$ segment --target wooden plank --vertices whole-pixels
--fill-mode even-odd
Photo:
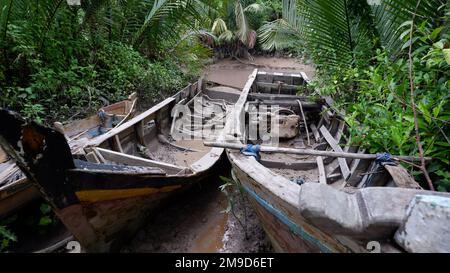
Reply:
[[[92,150],[95,154],[100,163],[105,163],[107,162],[100,152],[97,149],[93,148]]]
[[[87,161],[95,163],[100,163],[100,162],[94,151],[87,153],[85,157],[86,157]]]
[[[120,141],[119,135],[115,135],[114,138],[115,147],[116,147],[118,151],[122,153],[124,152]]]
[[[0,163],[3,163],[7,161],[8,157],[6,153],[6,151],[5,153],[1,147],[0,148]]]
[[[335,138],[338,144],[339,142],[340,144],[341,139],[343,135],[345,126],[345,122],[341,121],[340,120],[337,131]]]
[[[144,130],[144,126],[143,121],[140,121],[140,122],[134,125],[134,127],[136,135],[137,140],[141,145],[146,146],[145,139]]]
[[[4,180],[14,173],[19,170],[19,169],[16,164],[11,164],[10,166],[5,169],[5,170],[0,173],[0,182],[4,182],[2,181]]]
[[[342,174],[341,173],[337,173],[335,174],[331,174],[327,176],[327,182],[331,183],[335,182],[340,179],[342,178]],[[344,185],[346,184],[345,182]]]
[[[391,165],[385,165],[384,167],[389,173],[392,176],[394,184],[398,187],[405,188],[422,189],[422,188],[411,176],[407,171],[405,168],[400,165],[395,166]]]
[[[304,96],[290,95],[286,94],[276,94],[258,93],[252,93],[248,95],[248,98],[251,99],[256,100],[254,99],[265,100],[296,100],[307,101],[308,99],[308,97]]]
[[[258,69],[254,69],[253,73],[249,77],[242,91],[241,95],[238,100],[234,106],[233,110],[230,115],[227,119],[224,130],[224,134],[228,137],[235,138],[243,138],[245,133],[245,120],[243,115],[245,115],[244,108],[248,95],[256,77]]]
[[[310,79],[309,78],[306,74],[306,73],[302,71],[301,73],[300,71],[300,73],[302,77],[305,82],[305,83],[309,83]]]
[[[310,127],[313,133],[314,137],[317,143],[318,142],[320,141],[320,135],[315,124],[311,124]]]
[[[298,170],[302,170],[302,171],[315,169],[317,167],[317,163],[313,160],[305,161],[290,162],[278,161],[269,160],[261,159],[260,162],[262,165],[268,168],[287,169]]]
[[[163,162],[151,160],[122,153],[100,148],[96,147],[98,148],[93,148],[94,151],[98,151],[104,158],[110,161],[120,163],[132,165],[143,166],[154,167],[158,167],[163,169],[169,171],[177,173],[181,171],[186,169],[186,168],[170,164]]]
[[[286,100],[263,100],[255,102],[249,102],[249,104],[260,105],[266,105],[284,107],[284,108],[291,107],[296,110],[300,111],[300,108],[296,100],[293,101],[289,100],[284,99]],[[303,101],[301,103],[304,110],[315,110],[319,111],[321,107],[321,105],[317,103],[311,102],[307,102]]]
[[[338,153],[344,153],[342,149],[338,144],[337,142],[332,136],[325,126],[320,127],[320,131],[333,150]],[[340,166],[343,177],[346,181],[350,176],[351,174],[345,158],[342,157],[338,157],[338,161]]]
[[[290,90],[296,91],[300,89],[300,86],[293,85],[284,83],[279,83],[281,84],[276,83],[258,82],[256,82],[256,86],[260,88],[274,88],[278,90],[279,87],[281,87],[281,90],[287,90],[292,91]]]
[[[319,182],[323,184],[327,184],[327,180],[326,176],[325,169],[323,161],[323,157],[319,156],[317,157],[316,158],[317,164],[319,175]]]

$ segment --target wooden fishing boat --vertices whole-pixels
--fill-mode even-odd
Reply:
[[[220,98],[222,94],[227,94],[228,90],[214,91],[214,87],[207,90],[203,88],[207,84],[200,81],[186,87],[175,95],[163,101],[86,144],[80,149],[72,153],[65,138],[57,131],[25,121],[16,114],[4,110],[0,110],[0,121],[13,129],[6,130],[0,127],[0,142],[6,152],[16,159],[18,165],[41,191],[53,207],[57,215],[87,251],[100,252],[118,249],[122,241],[132,235],[145,220],[149,213],[170,197],[212,174],[214,168],[221,158],[224,149],[203,147],[203,136],[207,135],[207,139],[215,139],[222,130],[225,119],[234,102]],[[220,110],[204,114],[202,109],[211,110],[213,105]],[[180,132],[197,138],[178,138]],[[189,122],[191,118],[199,122],[193,124]],[[17,146],[18,140],[23,151]],[[188,123],[180,122],[184,118]]]
[[[69,143],[72,150],[76,151],[81,148],[86,141],[94,138],[110,130],[114,127],[127,120],[133,116],[136,110],[137,97],[135,92],[125,100],[100,108],[97,115],[93,115],[87,118],[76,120],[63,124],[59,122],[55,122],[55,126],[61,132],[63,132]],[[30,202],[39,198],[39,192],[26,177],[13,160],[10,159],[0,146],[0,218],[4,217],[13,213]]]
[[[271,73],[260,71],[250,77],[226,126],[225,138],[219,142],[204,143],[208,146],[227,148],[227,155],[231,163],[233,177],[247,193],[275,250],[281,252],[366,252],[370,251],[389,252],[450,252],[450,194],[423,190],[397,161],[414,161],[419,159],[411,157],[366,154],[363,148],[352,144],[347,126],[329,98],[313,99],[296,94],[304,90],[308,80],[305,74]],[[249,128],[261,128],[269,115],[271,130],[252,135]],[[279,140],[278,145],[267,145],[268,135]],[[274,111],[267,112],[268,106],[278,106]],[[264,106],[255,110],[251,105]]]

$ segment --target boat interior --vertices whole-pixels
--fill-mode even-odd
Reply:
[[[283,148],[308,149],[339,152],[364,153],[364,148],[353,143],[347,126],[340,113],[333,108],[333,101],[329,98],[319,100],[310,95],[307,86],[307,77],[303,74],[287,74],[259,71],[248,95],[245,107],[246,115],[246,133],[251,126],[269,126],[263,135],[259,131],[258,135],[252,139],[246,134],[246,144],[265,144],[272,137],[280,136],[278,146]],[[375,186],[384,186],[416,188],[421,188],[412,178],[406,183],[397,183],[388,174],[400,171],[403,175],[407,174],[406,170],[393,166],[389,166],[385,169],[376,164],[374,160],[367,160],[307,155],[261,152],[259,163],[273,172],[282,176],[297,184],[310,183],[323,183],[339,189],[359,188]],[[279,124],[278,132],[270,132],[270,125],[273,121]]]
[[[53,124],[56,130],[64,134],[71,149],[75,153],[82,148],[84,144],[98,136],[105,133],[119,125],[132,116],[136,112],[137,94],[133,92],[127,99],[101,108],[100,109],[97,115],[93,115],[89,117],[70,121],[65,123],[57,122]],[[10,160],[7,154],[0,148],[0,192],[4,191],[14,184],[25,182],[26,178],[22,171],[18,168],[13,160]]]
[[[234,101],[239,95],[239,90],[222,90],[214,84],[200,81],[197,83],[191,84],[173,96],[150,108],[96,139],[74,157],[88,162],[105,166],[110,166],[111,171],[117,170],[117,166],[140,167],[140,172],[169,175],[186,175],[194,173],[198,170],[207,170],[220,156],[222,149],[214,149],[203,145],[204,139],[215,139],[222,131],[227,114],[232,108]],[[216,160],[208,160],[208,157],[214,157]],[[92,168],[99,169],[92,164]],[[230,97],[230,92],[235,94]]]

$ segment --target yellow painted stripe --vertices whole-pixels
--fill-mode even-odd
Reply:
[[[181,187],[181,185],[175,185],[173,186],[169,186],[158,188],[147,188],[125,189],[101,190],[93,190],[75,192],[78,198],[81,202],[92,202],[112,200],[119,199],[134,197],[152,194],[158,193],[162,193],[172,191]]]

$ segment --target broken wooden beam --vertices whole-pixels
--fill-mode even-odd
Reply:
[[[342,149],[338,144],[338,143],[332,136],[325,126],[320,127],[320,131],[324,137],[325,139],[334,151],[340,153],[344,153]],[[343,175],[343,177],[346,181],[350,176],[351,174],[346,160],[342,157],[338,157],[338,160],[341,171]]]

